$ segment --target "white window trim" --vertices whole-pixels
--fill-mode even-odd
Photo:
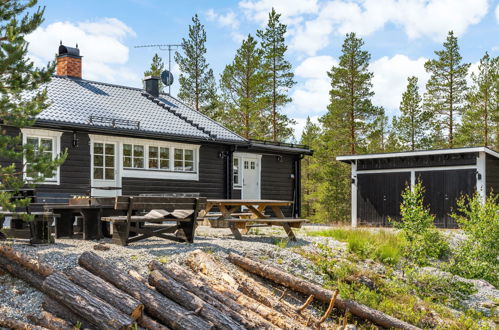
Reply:
[[[21,128],[22,138],[22,142],[24,146],[27,142],[27,137],[46,138],[51,138],[53,141],[53,146],[52,150],[53,158],[54,160],[61,152],[61,137],[64,132],[43,129],[31,128]],[[37,184],[55,185],[60,185],[60,165],[56,170],[55,176],[55,180],[46,180],[42,182],[38,182]],[[26,176],[26,169],[24,165],[23,166],[23,180],[28,181],[31,179]],[[26,162],[25,156],[23,159],[23,164],[25,164]]]
[[[122,137],[101,135],[89,134],[90,140],[95,141],[104,142],[108,141],[117,143],[117,147],[119,151],[118,166],[119,172],[121,177],[159,179],[169,179],[180,180],[199,181],[199,164],[200,158],[199,153],[200,145],[174,142]],[[125,168],[123,166],[123,144],[129,144],[144,145],[144,165],[148,167],[149,155],[149,146],[164,147],[170,148],[170,170],[160,169],[150,169],[146,167],[141,169]],[[173,148],[188,149],[194,150],[194,171],[192,172],[172,171],[174,161]]]

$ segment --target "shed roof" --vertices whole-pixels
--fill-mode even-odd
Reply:
[[[486,147],[467,147],[463,148],[441,149],[433,150],[429,150],[411,151],[401,152],[383,153],[355,155],[345,155],[336,157],[336,160],[348,163],[353,160],[372,159],[403,157],[423,156],[432,155],[452,154],[461,153],[469,153],[484,152],[494,157],[499,158],[499,154],[498,152]]]

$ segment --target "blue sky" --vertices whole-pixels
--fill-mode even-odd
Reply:
[[[452,29],[458,36],[464,61],[472,63],[472,69],[476,70],[476,64],[486,51],[495,56],[499,56],[499,1],[475,0],[340,0],[329,1],[321,0],[197,0],[172,1],[166,0],[114,0],[98,1],[40,0],[40,5],[46,6],[45,21],[41,28],[28,37],[30,54],[37,64],[45,63],[54,57],[60,40],[69,46],[78,43],[83,57],[84,78],[131,86],[140,87],[142,74],[149,66],[152,57],[156,51],[167,61],[167,52],[152,48],[134,48],[135,45],[173,43],[179,43],[186,34],[193,15],[198,13],[207,33],[207,57],[218,78],[225,65],[231,62],[242,39],[249,33],[253,34],[265,24],[268,12],[273,7],[282,14],[282,20],[288,24],[288,59],[293,65],[297,83],[290,94],[294,101],[283,110],[298,122],[296,129],[298,136],[308,115],[315,119],[325,113],[328,102],[329,81],[326,73],[337,61],[345,33],[354,31],[365,40],[365,47],[372,55],[371,69],[375,75],[373,82],[375,94],[374,103],[385,107],[390,115],[397,114],[401,94],[406,85],[406,78],[411,75],[418,76],[422,89],[428,76],[423,67],[425,61],[434,56],[434,50],[440,49],[448,31]],[[175,82],[171,93],[175,96],[179,85]],[[172,71],[178,78],[178,69],[175,64]]]

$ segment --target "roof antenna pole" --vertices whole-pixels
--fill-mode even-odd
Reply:
[[[144,45],[134,46],[134,48],[148,48],[152,47],[157,48],[162,51],[168,51],[168,70],[171,74],[171,51],[181,46],[181,44],[156,44],[152,45]],[[171,82],[168,86],[168,95],[171,95]]]

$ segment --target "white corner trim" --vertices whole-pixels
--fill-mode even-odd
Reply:
[[[27,137],[50,138],[53,140],[53,148],[52,153],[54,158],[61,153],[61,137],[63,133],[62,131],[57,131],[44,129],[34,128],[20,128],[22,135],[22,141],[23,145],[27,143]],[[55,180],[44,180],[46,181],[35,183],[38,185],[60,185],[60,166],[56,169]],[[26,175],[26,171],[23,167],[23,179],[25,182],[30,180]],[[27,163],[26,162],[25,157],[23,157],[23,164]]]
[[[358,203],[357,198],[357,179],[357,161],[352,162],[351,171],[352,171],[351,178],[351,195],[352,193],[351,200],[351,226],[353,227],[357,227],[358,225],[357,204]]]
[[[482,202],[485,203],[487,195],[486,186],[486,157],[488,155],[484,152],[480,152],[477,158],[477,190],[480,195],[482,199]]]

